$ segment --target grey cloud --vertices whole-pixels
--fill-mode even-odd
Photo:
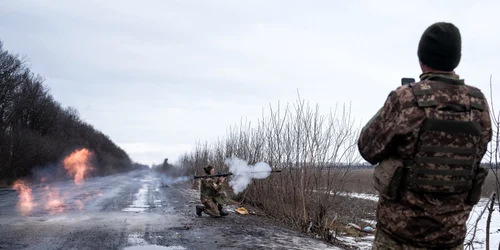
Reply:
[[[490,31],[491,25],[499,22],[495,12],[500,4],[492,1],[480,4],[468,1],[424,1],[414,2],[390,1],[379,2],[359,1],[340,2],[336,1],[188,1],[120,1],[116,0],[98,1],[36,1],[20,0],[5,2],[0,9],[0,34],[5,48],[28,57],[34,71],[44,76],[56,100],[79,109],[83,118],[126,148],[133,158],[149,163],[161,161],[165,156],[173,159],[195,141],[213,138],[225,134],[227,126],[238,123],[243,116],[255,122],[271,103],[295,102],[297,88],[303,98],[313,103],[319,102],[322,111],[326,112],[338,102],[353,102],[352,113],[358,120],[367,121],[383,103],[389,91],[398,86],[401,76],[418,77],[419,69],[416,49],[421,32],[431,23],[437,21],[451,21],[457,24],[463,33],[464,55],[457,72],[474,85],[487,89],[489,74],[500,71],[496,60],[500,55],[496,48],[500,35]]]

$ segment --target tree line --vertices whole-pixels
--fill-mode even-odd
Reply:
[[[111,141],[109,137],[81,119],[77,110],[71,107],[64,107],[54,99],[41,76],[32,72],[23,59],[5,49],[1,40],[0,43],[0,183],[10,185],[13,180],[31,175],[35,168],[52,164],[57,165],[62,159],[66,155],[77,149],[86,148],[94,152],[94,170],[91,175],[103,175],[133,169],[135,165],[124,150]]]

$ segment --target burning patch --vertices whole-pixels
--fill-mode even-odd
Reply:
[[[93,170],[92,165],[91,167],[90,160],[93,154],[89,150],[84,148],[84,149],[74,151],[74,152],[64,159],[63,163],[65,168],[68,172],[66,173],[71,176],[74,176],[74,180],[75,184],[80,185],[84,183],[84,178],[89,172]]]
[[[49,211],[50,214],[63,213],[66,207],[63,200],[59,195],[59,190],[55,188],[52,188],[52,189],[48,186],[47,185],[44,189],[46,190],[47,202],[46,201],[45,209]]]
[[[37,205],[34,201],[32,193],[32,189],[27,186],[26,185],[23,180],[18,180],[14,183],[13,188],[18,192],[19,196],[18,205],[18,210],[22,213],[20,214],[26,215],[31,212],[32,209]]]
[[[43,199],[44,204],[43,208],[51,214],[56,214],[65,212],[69,207],[73,207],[77,210],[82,211],[84,208],[84,203],[93,197],[98,196],[103,196],[103,193],[99,189],[94,192],[86,192],[81,199],[77,199],[73,204],[65,204],[64,194],[60,195],[59,188],[50,186],[48,184],[43,187],[42,201]],[[85,148],[73,152],[63,160],[64,169],[68,172],[66,174],[74,178],[73,182],[81,188],[81,186],[84,182],[84,178],[88,176],[93,169],[90,161],[94,153]],[[27,186],[23,180],[18,180],[14,183],[13,187],[18,193],[19,200],[17,206],[18,211],[24,216],[29,214],[37,205],[34,201],[31,188]],[[47,181],[47,177],[42,177],[40,182],[45,184]]]

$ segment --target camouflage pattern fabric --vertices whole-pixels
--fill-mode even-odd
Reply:
[[[387,235],[378,229],[375,234],[375,238],[372,246],[372,250],[427,250],[430,248],[426,248],[416,247],[404,244],[399,243],[393,240]],[[464,248],[463,244],[459,244],[461,245],[450,248],[439,248],[437,249],[444,250],[464,250]]]
[[[398,159],[388,158],[380,163],[375,169],[373,176],[374,188],[378,191],[379,195],[390,200],[394,200],[397,199],[398,192],[401,185],[402,179],[404,175],[404,165],[402,161]]]
[[[211,197],[203,197],[202,196],[201,201],[204,206],[204,212],[213,217],[220,217],[220,214],[219,207],[215,200]]]
[[[362,157],[371,164],[375,165],[388,158],[395,157],[404,160],[414,160],[420,130],[428,112],[423,108],[419,107],[411,85],[425,89],[431,86],[435,90],[432,98],[437,101],[449,101],[464,107],[471,108],[471,104],[482,107],[482,112],[479,108],[472,110],[472,117],[466,116],[456,116],[455,120],[468,120],[477,121],[481,130],[475,159],[478,163],[483,157],[492,138],[491,122],[488,103],[484,100],[470,96],[470,91],[481,94],[479,89],[467,85],[455,74],[422,74],[419,82],[401,86],[390,93],[383,106],[361,131],[358,142],[358,148]],[[398,243],[419,247],[446,249],[454,247],[463,243],[466,233],[466,224],[472,205],[466,203],[468,192],[446,194],[418,192],[410,189],[401,189],[396,200],[389,200],[380,195],[377,210],[377,231],[382,231]],[[453,143],[440,134],[436,134],[426,139],[438,143]],[[435,80],[435,76],[445,80]],[[461,138],[451,138],[457,140]]]
[[[218,178],[202,178],[200,185],[200,199],[205,207],[204,212],[213,217],[220,217],[219,205],[218,201],[220,201],[221,195],[220,191],[222,186]]]
[[[214,197],[214,199],[217,203],[222,205],[223,204],[227,204],[227,194],[226,196],[225,192],[220,192],[219,194]]]

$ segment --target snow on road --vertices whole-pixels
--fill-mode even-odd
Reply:
[[[122,211],[129,212],[143,212],[147,210],[150,207],[148,202],[148,198],[149,184],[143,184],[142,186],[135,195],[135,198],[132,204],[122,210]]]

